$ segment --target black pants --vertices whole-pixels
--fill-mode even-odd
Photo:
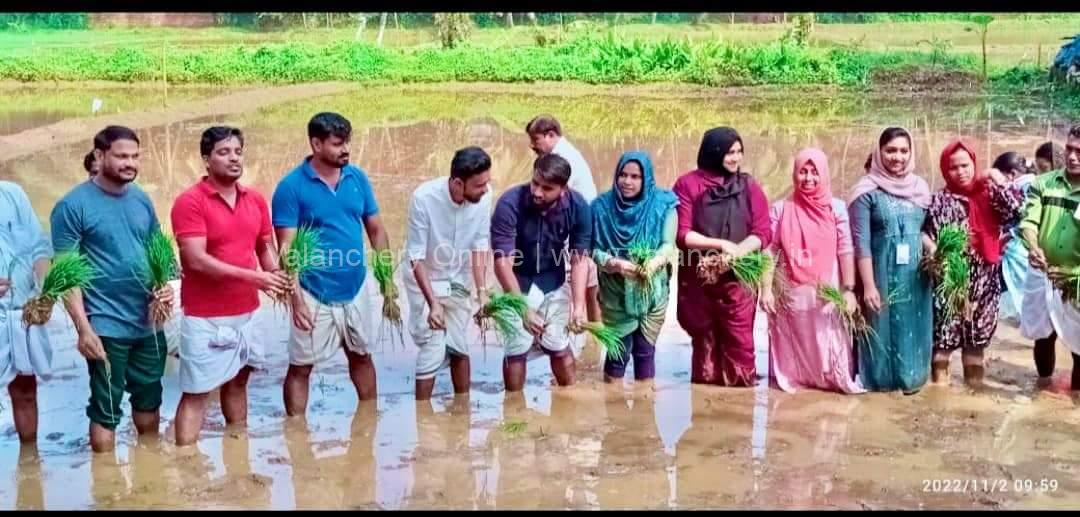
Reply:
[[[1056,358],[1056,333],[1053,333],[1046,338],[1035,340],[1034,353],[1034,359],[1039,377],[1049,377],[1054,373]],[[1071,390],[1080,390],[1080,355],[1072,352],[1073,366],[1071,384]]]

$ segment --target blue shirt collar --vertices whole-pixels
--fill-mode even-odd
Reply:
[[[314,180],[318,180],[318,174],[311,164],[312,155],[308,155],[303,161],[301,165],[301,169],[307,178]],[[341,174],[342,175],[341,179],[343,180],[347,177],[355,175],[355,169],[357,168],[350,163],[342,167]]]

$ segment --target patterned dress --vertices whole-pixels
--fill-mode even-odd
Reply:
[[[967,255],[970,266],[972,284],[970,288],[971,316],[946,318],[944,298],[935,293],[933,302],[934,312],[934,350],[951,351],[961,348],[965,350],[981,350],[988,346],[997,327],[999,304],[1003,288],[1001,263],[991,263],[969,248]],[[968,229],[968,201],[966,197],[942,190],[935,194],[930,205],[924,227],[926,233],[936,239],[939,230],[946,224],[956,224]],[[989,192],[992,207],[999,217],[1003,228],[1015,224],[1020,217],[1023,201],[1022,192],[1014,185],[1000,186],[992,183]]]

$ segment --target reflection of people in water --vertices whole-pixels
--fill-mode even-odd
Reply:
[[[658,509],[667,507],[669,488],[666,469],[668,461],[655,419],[655,400],[651,393],[648,397],[640,396],[627,400],[620,394],[605,403],[607,419],[606,431],[603,435],[597,475],[599,479],[597,491],[600,509]]]
[[[506,393],[503,420],[503,426],[513,422],[525,422],[527,429],[516,436],[504,428],[494,428],[488,440],[494,443],[498,473],[496,506],[517,509],[552,509],[585,508],[597,505],[597,473],[600,445],[599,434],[605,421],[603,401],[599,400],[582,400],[575,395],[557,392],[552,394],[550,417],[527,408],[524,393]]]
[[[375,490],[376,464],[374,446],[377,424],[377,406],[375,400],[360,401],[352,418],[348,443],[344,454],[323,458],[316,458],[308,426],[305,419],[290,419],[285,422],[285,440],[292,466],[292,478],[296,509],[331,508],[371,508],[376,504]]]
[[[805,508],[817,508],[830,503],[836,504],[839,496],[835,491],[841,488],[834,480],[837,472],[835,466],[851,438],[851,422],[858,420],[852,416],[863,401],[857,397],[821,399],[808,404],[806,398],[791,397],[781,394],[772,399],[769,421],[773,430],[769,438],[790,442],[788,447],[773,447],[773,450],[783,450],[786,455],[782,463],[788,467],[781,470],[778,477],[771,477],[765,491],[776,490],[776,497],[769,497],[784,507]],[[809,445],[801,440],[810,440]],[[800,440],[791,445],[792,440]]]
[[[436,413],[429,401],[417,402],[416,419],[418,443],[413,455],[414,459],[412,464],[413,484],[412,490],[405,502],[406,509],[473,509],[477,498],[475,477],[471,469],[472,462],[469,447],[469,434],[471,423],[469,397],[458,395],[445,412]]]
[[[28,444],[20,446],[16,479],[16,510],[44,510],[44,495],[42,465],[42,461],[36,444]]]
[[[737,399],[721,398],[714,392],[703,391],[695,388],[691,390],[691,424],[680,438],[676,446],[676,501],[679,507],[686,508],[711,507],[734,504],[752,490],[754,479],[751,475],[752,414],[754,391],[744,390],[731,396]]]

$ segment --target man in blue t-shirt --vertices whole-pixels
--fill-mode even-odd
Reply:
[[[282,179],[276,188],[272,200],[272,221],[283,258],[300,227],[309,227],[318,231],[320,243],[314,258],[314,268],[302,274],[291,298],[292,324],[289,342],[289,366],[285,379],[284,396],[287,415],[293,416],[305,414],[309,389],[309,379],[313,366],[331,359],[339,348],[344,348],[351,378],[361,401],[376,398],[376,372],[370,353],[367,319],[381,312],[369,310],[360,292],[366,273],[363,235],[366,231],[376,253],[382,258],[390,252],[388,235],[381,221],[371,185],[365,173],[357,167],[349,164],[349,145],[352,128],[348,120],[336,113],[318,113],[308,123],[308,135],[312,153]]]
[[[138,434],[157,434],[163,387],[161,381],[164,372],[167,353],[165,333],[151,321],[148,306],[154,298],[171,307],[174,292],[168,285],[156,292],[148,292],[148,265],[145,244],[153,232],[159,230],[159,222],[150,198],[133,182],[139,174],[140,144],[135,131],[123,126],[108,126],[94,137],[95,152],[100,169],[92,178],[76,186],[57,203],[50,215],[53,248],[57,254],[74,250],[84,255],[97,272],[87,290],[73,289],[64,300],[78,335],[77,350],[87,359],[90,376],[90,398],[87,411],[90,422],[90,444],[95,453],[111,451],[115,444],[115,429],[120,421],[123,392],[129,392],[133,420]]]

